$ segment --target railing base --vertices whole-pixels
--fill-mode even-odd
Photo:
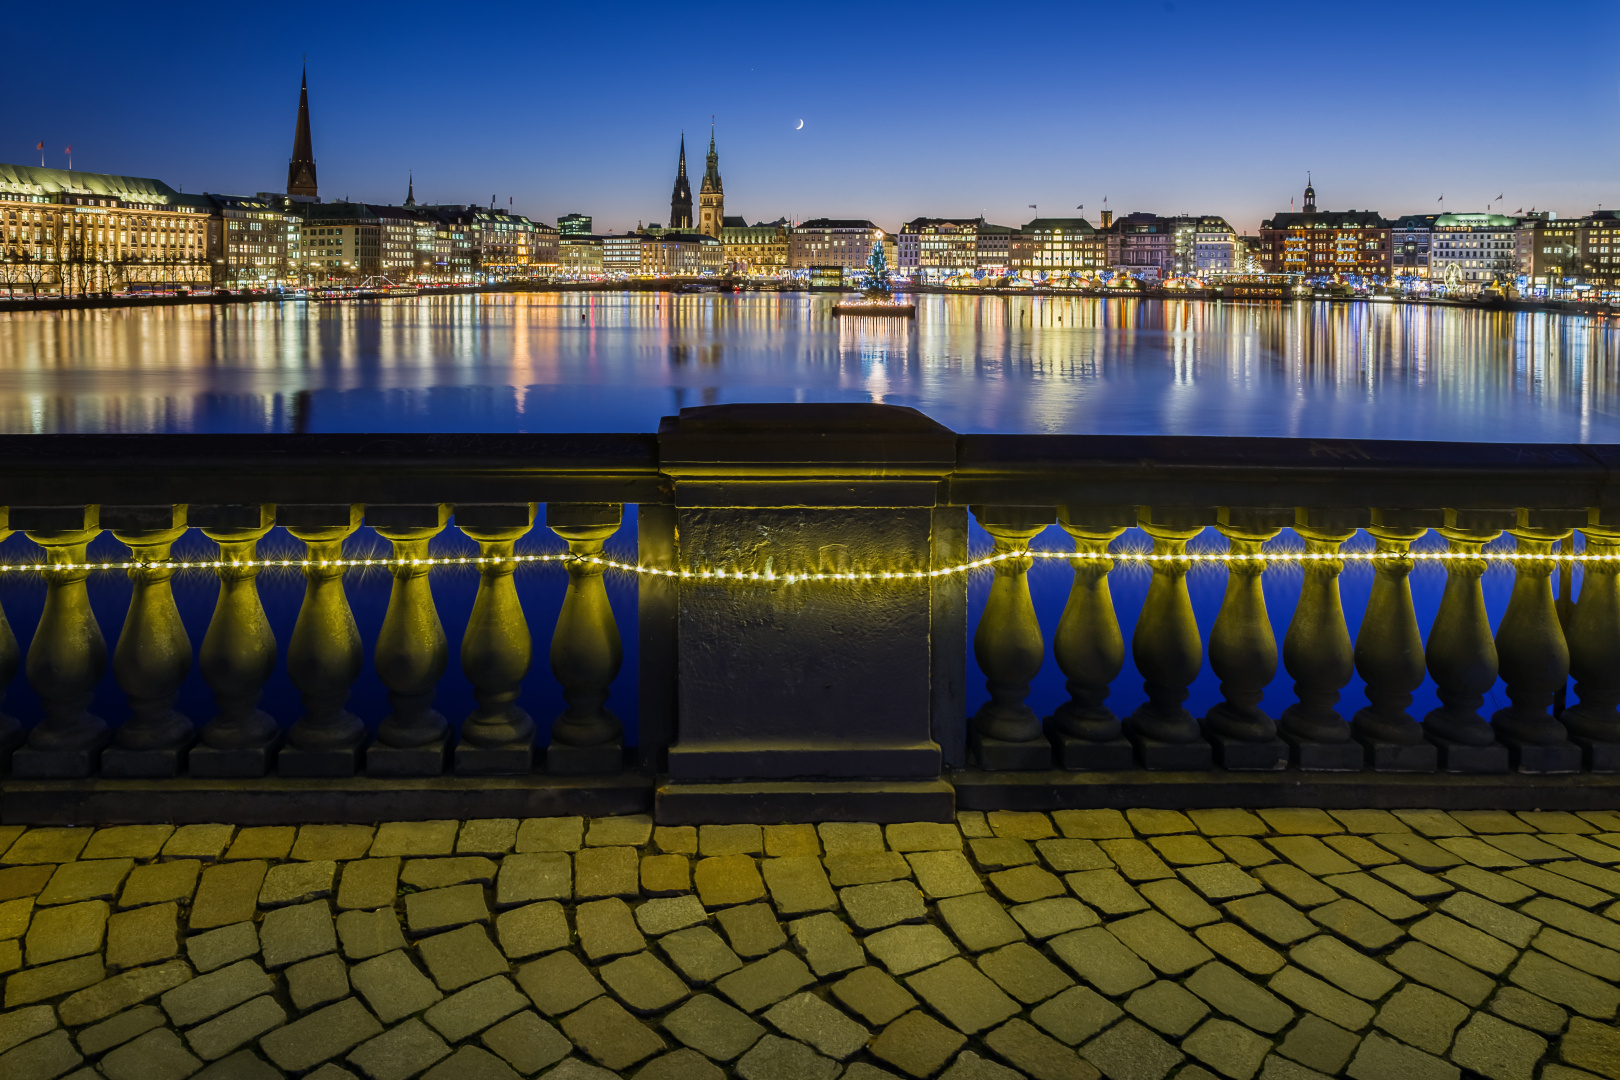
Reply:
[[[1275,738],[1264,742],[1250,742],[1236,739],[1214,732],[1207,732],[1206,736],[1213,745],[1216,763],[1225,769],[1241,771],[1278,771],[1286,768],[1290,760],[1290,748],[1283,740]]]
[[[1584,770],[1593,773],[1620,773],[1620,743],[1597,741],[1573,735],[1571,740],[1582,749]]]
[[[100,764],[101,776],[111,778],[166,778],[180,775],[190,744],[175,747],[151,749],[129,749],[113,745],[101,753]]]
[[[1366,766],[1376,772],[1433,774],[1438,768],[1438,750],[1432,743],[1402,744],[1373,739],[1357,739],[1365,749]]]
[[[1135,751],[1130,741],[1122,737],[1100,742],[1081,739],[1055,730],[1048,724],[1047,735],[1053,747],[1056,764],[1065,769],[1088,770],[1122,770],[1135,768]]]
[[[1477,775],[1374,773],[1315,773],[1294,769],[1267,773],[1122,771],[997,773],[969,769],[948,774],[960,810],[1020,810],[1157,808],[1162,809],[1304,807],[1335,809],[1380,808],[1547,810],[1620,809],[1620,775],[1580,774],[1549,782],[1545,777],[1510,773]]]
[[[1284,734],[1283,739],[1291,746],[1293,763],[1302,771],[1347,772],[1361,772],[1365,764],[1365,750],[1362,744],[1352,739],[1342,743],[1321,742],[1294,738]]]
[[[889,781],[830,780],[826,781],[756,781],[725,783],[662,783],[656,792],[655,821],[663,825],[840,821],[869,821],[883,823],[953,820],[955,803],[953,787],[945,780]]]
[[[1504,773],[1509,770],[1509,755],[1506,746],[1496,742],[1485,746],[1475,746],[1447,741],[1442,739],[1432,739],[1438,750],[1439,769],[1443,772],[1458,774],[1475,774]]]
[[[584,815],[598,816],[649,812],[653,803],[653,777],[622,772],[605,776],[563,777],[544,775],[378,779],[366,777],[306,779],[302,778],[119,780],[29,780],[12,778],[0,782],[0,823],[38,825],[90,825],[160,822],[265,825]]]
[[[975,731],[969,734],[968,743],[971,755],[981,767],[993,770],[1011,770],[1044,769],[1052,765],[1052,748],[1044,737],[1026,742],[1017,742],[990,737]]]
[[[1567,742],[1550,745],[1538,745],[1509,741],[1507,745],[1512,766],[1517,772],[1535,774],[1569,774],[1581,772],[1582,763],[1581,748],[1572,743]]]
[[[379,742],[372,743],[366,750],[366,773],[373,777],[428,777],[442,775],[445,771],[448,739],[441,739],[433,743],[414,747],[395,747]]]

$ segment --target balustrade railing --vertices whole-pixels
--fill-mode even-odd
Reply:
[[[16,778],[215,778],[660,773],[684,745],[690,778],[919,777],[946,767],[1005,771],[1620,772],[1620,503],[1608,448],[953,435],[903,409],[758,407],[753,425],[725,436],[759,453],[701,469],[683,442],[679,466],[654,437],[0,437],[1,539],[21,531],[36,553],[0,567],[0,577],[37,579],[45,598],[25,659],[0,613],[0,693],[21,673],[39,697],[37,715],[0,718],[0,755]],[[629,748],[608,694],[624,657],[604,575],[638,575],[640,744]],[[827,679],[915,699],[921,734],[878,738],[866,771],[838,756],[864,737]],[[806,653],[856,641],[858,621],[927,636],[913,692],[909,654],[863,660],[869,644],[846,654],[836,677],[802,665]],[[431,584],[435,566],[472,563],[478,579],[461,641],[449,641]],[[292,633],[278,641],[260,596],[260,570],[295,563],[305,587]],[[521,691],[547,628],[550,668],[566,705],[542,738]],[[365,641],[350,603],[356,565],[384,566],[392,579],[381,630]],[[1057,558],[1073,567],[1066,603],[1048,642],[1031,596],[1031,567]],[[179,573],[217,579],[217,598],[201,641],[189,638],[172,589]],[[878,560],[836,529],[846,517],[934,540]],[[567,576],[555,625],[532,627],[525,582],[538,561]],[[759,657],[782,657],[780,700],[716,717],[716,684],[768,685],[776,675]],[[109,572],[127,575],[131,595],[121,627],[100,624],[89,591]],[[1152,575],[1127,643],[1111,585],[1124,567]],[[1409,579],[1418,564],[1443,566],[1445,587],[1429,626],[1420,625]],[[1226,575],[1216,617],[1201,627],[1187,581],[1217,563]],[[1353,638],[1340,586],[1346,564],[1371,564],[1371,587]],[[357,714],[350,700],[368,654],[389,702],[383,715]],[[1030,697],[1049,648],[1068,697],[1043,719]],[[1492,560],[1512,565],[1513,591],[1493,626],[1480,579]],[[639,564],[604,555],[628,504],[639,504]],[[281,658],[301,705],[294,715],[269,716],[260,703]],[[1268,611],[1264,582],[1285,563],[1301,578],[1293,611]],[[183,716],[175,701],[194,664],[214,697],[209,716]],[[472,688],[473,708],[449,716],[439,690],[454,657]],[[89,708],[109,669],[129,716],[114,729]],[[303,548],[297,559],[264,560],[258,545],[278,525]],[[954,545],[969,512],[992,547],[964,563]],[[973,573],[991,578],[970,645],[963,601]],[[1188,697],[1205,664],[1219,681],[1219,701],[1196,715]],[[970,648],[989,698],[969,717],[962,686]],[[714,618],[723,588],[749,597],[732,623]],[[86,550],[105,531],[128,552],[106,563]],[[1579,595],[1555,597],[1553,573],[1578,565]],[[387,557],[355,555],[362,526],[388,545]],[[1420,719],[1411,704],[1427,677],[1440,704]],[[1368,703],[1350,716],[1340,696],[1359,678]],[[452,532],[476,546],[478,555],[444,554]],[[776,416],[806,418],[790,436],[776,430]],[[752,731],[774,725],[782,741],[753,743]],[[1142,691],[1119,684],[1129,655]],[[791,745],[796,767],[765,760]],[[550,533],[552,548],[536,556],[533,538]]]

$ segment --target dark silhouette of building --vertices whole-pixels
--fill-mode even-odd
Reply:
[[[408,173],[408,190],[407,197],[403,205],[406,207],[413,207],[417,204],[414,199],[414,178],[413,173]]]
[[[686,230],[692,227],[693,214],[692,197],[687,174],[683,135],[681,139],[678,172],[672,195],[670,222],[669,226],[671,230]]]
[[[290,160],[286,192],[288,196],[318,201],[316,166],[313,156],[309,117],[306,72],[301,82],[300,100],[292,156]]]

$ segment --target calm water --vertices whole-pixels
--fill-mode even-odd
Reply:
[[[140,432],[500,430],[647,431],[682,406],[735,401],[878,401],[915,406],[959,431],[1089,432],[1548,441],[1620,441],[1620,328],[1596,319],[1381,304],[1237,304],[1076,299],[922,296],[916,322],[832,319],[829,294],[544,294],[401,299],[369,303],[257,305],[79,313],[0,314],[0,430],[11,432]]]

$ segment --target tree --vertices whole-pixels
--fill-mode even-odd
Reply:
[[[862,280],[862,293],[868,301],[878,303],[892,302],[891,271],[887,263],[883,242],[879,240],[874,242]]]

